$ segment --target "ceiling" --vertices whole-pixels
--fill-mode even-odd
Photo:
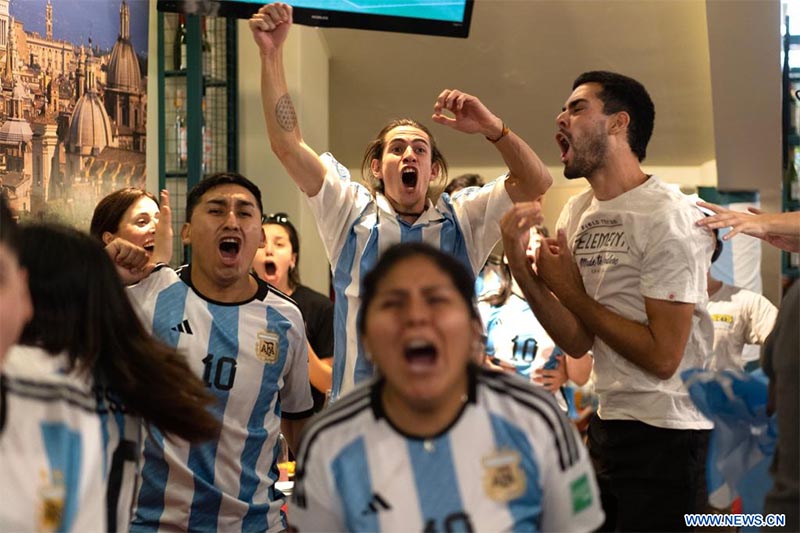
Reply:
[[[477,135],[465,136],[430,121],[434,99],[444,88],[456,88],[477,96],[538,152],[547,165],[559,166],[559,153],[554,141],[555,117],[571,91],[572,80],[585,70],[612,70],[629,75],[645,83],[656,105],[656,126],[646,162],[652,165],[699,165],[715,158],[706,4],[698,0],[475,0],[469,39],[463,39],[338,29],[324,29],[330,56],[330,142],[333,153],[350,167],[359,164],[365,145],[389,119],[407,115],[431,126],[451,166],[466,167],[499,164],[490,145]]]

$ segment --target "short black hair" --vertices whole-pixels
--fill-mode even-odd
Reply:
[[[589,83],[597,83],[603,88],[597,96],[604,103],[604,113],[608,115],[614,113],[625,111],[630,117],[630,123],[628,129],[628,143],[640,162],[646,158],[646,149],[653,132],[654,126],[655,110],[653,101],[643,85],[635,79],[617,73],[606,71],[590,71],[583,73],[576,78],[572,86],[573,90],[582,85]]]
[[[418,256],[428,259],[450,278],[458,292],[466,304],[473,319],[480,319],[475,304],[475,279],[471,271],[453,256],[422,242],[407,242],[393,245],[384,252],[375,267],[366,274],[362,281],[361,297],[362,301],[358,318],[358,325],[360,333],[364,332],[369,305],[376,295],[378,285],[388,274],[397,263]]]
[[[470,173],[457,176],[447,184],[444,191],[445,192],[451,195],[461,189],[476,186],[481,186],[484,184],[484,180],[480,174]]]
[[[202,180],[191,189],[187,195],[186,212],[186,222],[190,222],[192,215],[194,209],[199,202],[201,197],[208,191],[218,186],[229,184],[239,185],[248,190],[255,198],[257,202],[259,210],[259,215],[263,214],[263,207],[260,189],[252,182],[248,179],[240,174],[233,172],[220,172],[208,176]]]

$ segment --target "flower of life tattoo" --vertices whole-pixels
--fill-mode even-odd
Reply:
[[[293,131],[297,125],[297,120],[296,113],[289,95],[285,94],[278,99],[275,109],[276,120],[281,128],[288,132]]]

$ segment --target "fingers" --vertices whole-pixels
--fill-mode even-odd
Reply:
[[[751,213],[758,215],[758,214],[762,214],[763,212],[762,210],[754,207],[748,207],[747,210]]]
[[[272,3],[264,6],[254,15],[248,21],[251,31],[255,32],[257,31],[272,32],[280,25],[286,23],[291,23],[292,19],[292,7],[284,3]]]
[[[727,211],[727,209],[723,207],[716,204],[710,203],[701,200],[696,202],[697,206],[705,208],[717,214],[723,212]]]
[[[169,263],[172,257],[172,247],[173,233],[171,215],[171,209],[169,203],[169,192],[163,189],[160,194],[161,202],[159,213],[159,220],[156,228],[154,240],[154,248],[151,260],[155,263]]]
[[[461,111],[467,101],[475,97],[457,90],[445,89],[439,95],[434,105],[434,111],[436,115],[441,114],[442,110],[447,110],[456,113]]]

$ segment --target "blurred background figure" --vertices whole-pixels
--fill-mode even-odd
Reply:
[[[141,420],[171,435],[195,441],[211,438],[218,432],[218,423],[205,409],[213,400],[200,380],[193,377],[183,356],[171,348],[152,339],[141,324],[128,299],[114,267],[102,246],[94,239],[74,229],[55,225],[32,225],[20,227],[20,261],[27,270],[34,312],[16,347],[11,348],[4,371],[4,393],[7,385],[7,425],[0,438],[0,476],[6,489],[0,508],[0,530],[47,530],[104,531],[127,530],[141,445]]]
[[[155,241],[155,232],[159,217],[159,205],[154,195],[141,189],[128,187],[113,192],[101,199],[95,208],[90,225],[90,233],[105,245],[109,244],[114,238],[122,238],[146,250],[149,256],[153,252]]]
[[[482,176],[478,174],[469,173],[460,175],[452,179],[447,185],[444,190],[444,192],[452,196],[453,194],[462,189],[469,187],[480,187],[484,185],[485,181]]]
[[[583,386],[588,382],[592,368],[592,357],[588,354],[578,358],[567,356],[557,347],[537,319],[511,273],[504,255],[492,257],[482,272],[482,292],[478,299],[478,307],[486,329],[486,354],[491,363],[531,380],[555,394],[557,402],[574,419],[579,415],[574,400],[575,387],[567,382],[572,381],[574,385]],[[529,253],[534,254],[543,237],[548,237],[547,228],[540,226],[531,231]]]
[[[16,222],[5,198],[0,195],[0,369],[7,350],[17,341],[25,324],[29,321],[33,314],[28,285],[27,271],[19,265],[19,253],[18,230]]]
[[[318,413],[323,407],[326,395],[331,387],[332,379],[333,345],[333,302],[327,297],[301,284],[299,271],[300,245],[297,231],[285,213],[277,213],[264,216],[262,220],[267,242],[264,247],[257,250],[252,266],[258,276],[292,298],[298,305],[305,321],[306,333],[311,349],[309,353],[309,378],[311,382],[314,401],[314,410]]]
[[[766,298],[762,295],[746,289],[729,285],[712,277],[710,268],[707,274],[707,289],[709,297],[708,311],[714,324],[714,342],[709,368],[713,370],[734,369],[745,369],[748,364],[743,355],[746,344],[764,344],[774,326],[777,315],[777,308]],[[718,259],[722,251],[723,243],[715,228],[714,233],[716,242],[712,260],[712,264]]]

